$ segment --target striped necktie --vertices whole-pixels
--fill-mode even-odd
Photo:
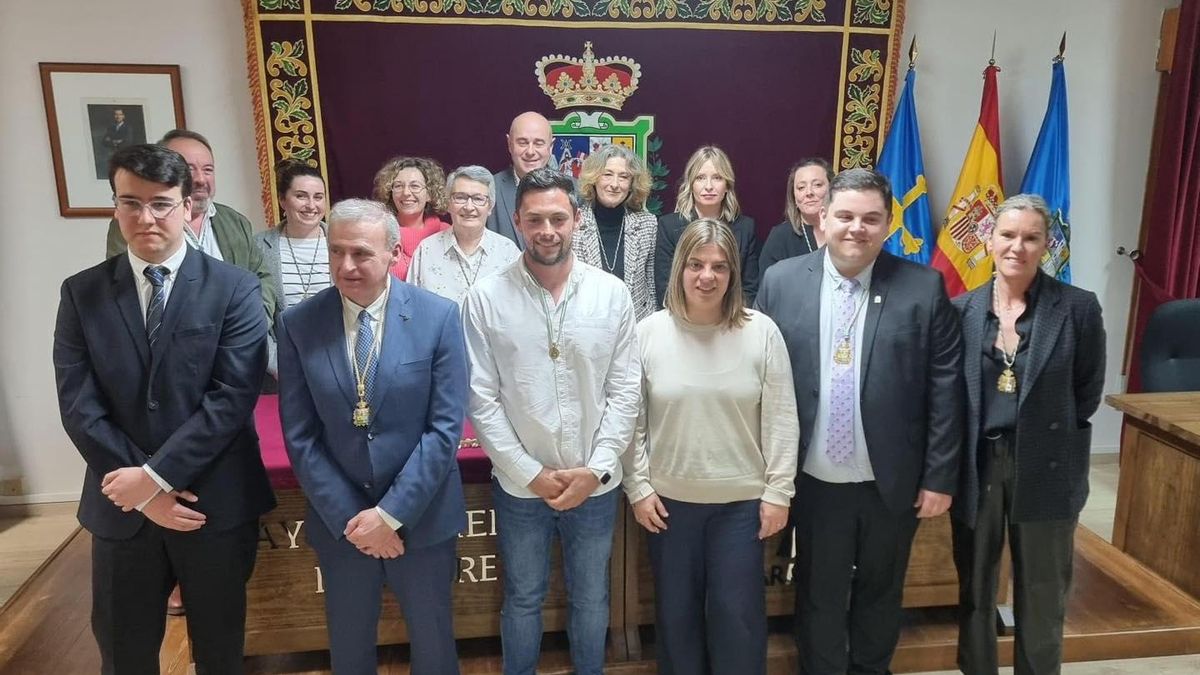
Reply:
[[[369,400],[373,391],[378,359],[373,350],[375,340],[371,317],[366,310],[361,310],[358,316],[358,328],[355,340],[355,357],[358,373],[362,374],[364,379],[366,398]]]
[[[165,285],[166,278],[171,274],[168,267],[157,265],[146,266],[143,273],[152,285],[152,295],[146,311],[146,326],[147,336],[150,346],[153,347],[158,337],[161,328],[167,295]]]

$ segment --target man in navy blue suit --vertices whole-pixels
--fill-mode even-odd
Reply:
[[[439,675],[459,673],[452,625],[451,590],[457,574],[456,535],[465,527],[465,503],[456,458],[464,418],[468,381],[465,347],[457,304],[393,278],[387,272],[399,253],[399,229],[396,219],[382,204],[350,198],[335,205],[327,218],[330,271],[334,286],[283,313],[277,323],[281,419],[289,457],[310,506],[304,529],[321,565],[334,673],[341,675],[374,674],[377,670],[375,646],[383,583],[392,588],[406,617],[413,675]]]
[[[129,251],[68,278],[62,285],[53,352],[62,424],[87,464],[78,517],[92,535],[92,626],[106,675],[158,674],[167,596],[178,581],[188,607],[187,622],[197,674],[241,674],[244,642],[245,585],[253,570],[257,547],[258,517],[276,505],[261,458],[252,416],[267,362],[267,327],[256,276],[188,248],[183,232],[191,206],[191,175],[182,155],[156,145],[134,145],[115,152],[108,167],[117,220]]]

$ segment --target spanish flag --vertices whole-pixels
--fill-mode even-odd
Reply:
[[[995,211],[1004,198],[1001,181],[1000,141],[997,75],[999,68],[990,63],[984,72],[984,84],[980,115],[938,238],[931,265],[943,273],[948,293],[954,296],[978,287],[991,279],[993,266],[983,244],[993,228]]]

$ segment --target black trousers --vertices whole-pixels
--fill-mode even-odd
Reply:
[[[958,521],[953,521],[953,552],[960,583],[958,661],[960,669],[968,675],[990,675],[998,672],[996,610],[998,574],[1006,530],[1009,538],[1012,558],[1014,594],[1013,605],[1016,623],[1014,666],[1014,675],[1046,675],[1059,673],[1061,669],[1063,628],[1067,595],[1072,578],[1073,542],[1077,519],[1033,522],[1013,522],[1009,519],[1015,478],[1013,450],[1007,437],[981,441],[980,452],[985,459],[983,490],[977,521],[973,529]]]
[[[660,498],[669,513],[668,528],[658,534],[648,534],[648,550],[655,581],[657,662],[659,675],[764,675],[766,671],[767,625],[763,576],[763,542],[756,537],[760,528],[759,499],[720,504],[691,503]]]
[[[253,570],[257,552],[258,520],[213,533],[204,528],[187,533],[164,529],[148,521],[130,540],[110,540],[93,535],[92,556],[92,629],[101,654],[103,675],[158,675],[159,653],[165,630],[167,596],[178,582],[187,611],[186,619],[197,675],[236,675],[243,672],[244,631],[246,608],[245,585]]]
[[[903,585],[917,520],[914,509],[897,514],[886,507],[874,482],[838,484],[824,482],[802,473],[793,504],[796,524],[797,558],[794,576],[796,595],[796,638],[800,656],[800,672],[806,675],[889,674],[889,666],[899,636]]]

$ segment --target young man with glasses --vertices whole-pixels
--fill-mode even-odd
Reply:
[[[105,673],[157,673],[168,594],[178,581],[188,606],[188,631],[197,673],[242,673],[247,583],[256,557],[259,516],[274,508],[275,502],[259,452],[252,414],[267,363],[267,328],[257,279],[246,271],[199,253],[185,244],[184,230],[193,205],[191,173],[182,155],[157,145],[134,145],[114,153],[109,170],[117,224],[129,251],[66,279],[62,286],[53,353],[62,422],[87,465],[77,518],[92,535],[92,625]]]

